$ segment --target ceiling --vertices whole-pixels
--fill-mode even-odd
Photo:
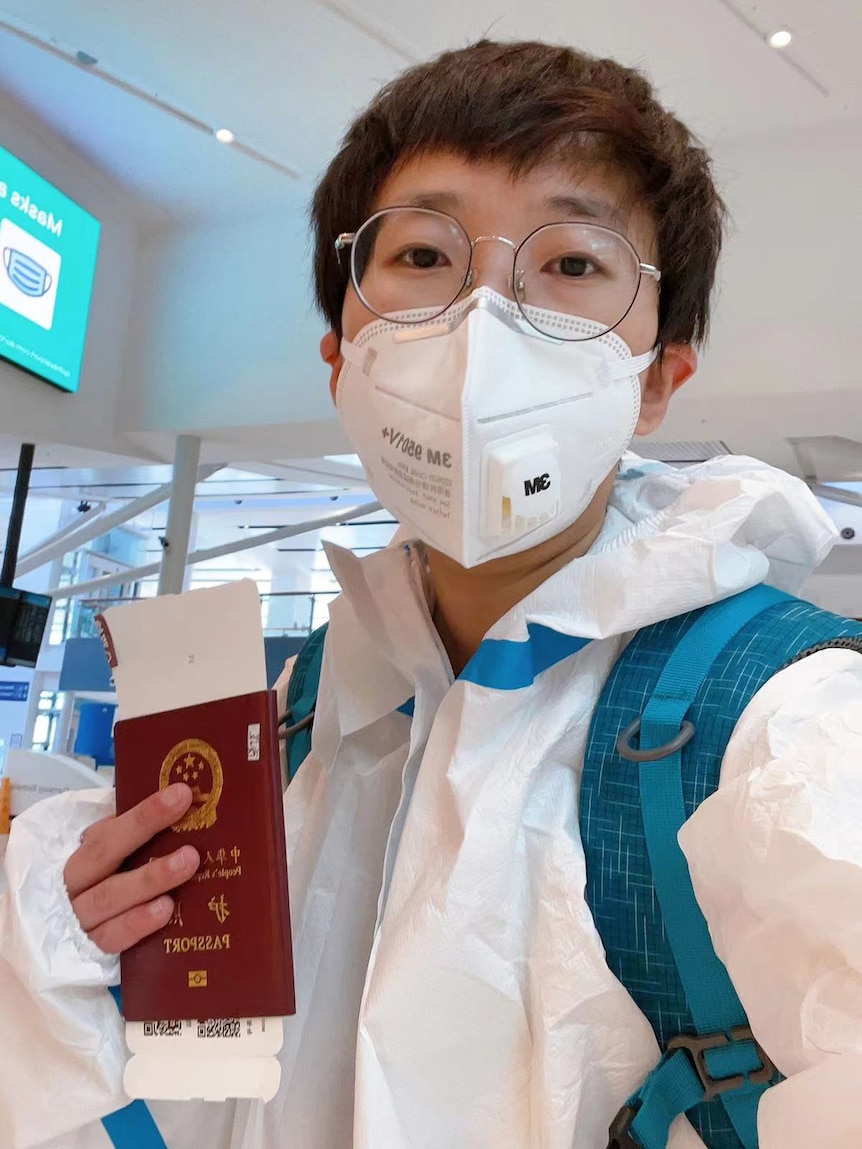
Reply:
[[[710,143],[774,129],[826,123],[862,113],[862,75],[858,67],[858,0],[833,0],[813,6],[808,0],[663,0],[658,20],[655,5],[638,0],[581,0],[563,5],[557,0],[440,0],[432,5],[402,0],[289,0],[256,0],[242,5],[236,0],[148,0],[144,19],[139,0],[4,0],[0,5],[0,76],[7,91],[145,205],[174,218],[213,218],[246,210],[301,206],[351,116],[396,72],[433,52],[481,37],[534,37],[571,43],[648,69],[665,99]],[[215,142],[208,130],[228,126],[258,158]],[[795,40],[784,53],[767,47],[763,33],[790,26]],[[88,69],[69,62],[81,50],[98,62]],[[206,129],[169,114],[164,105]]]

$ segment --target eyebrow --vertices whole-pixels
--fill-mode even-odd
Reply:
[[[576,218],[585,218],[609,225],[623,231],[628,221],[620,209],[607,201],[574,194],[561,194],[546,198],[543,202],[543,208],[552,214],[558,216],[560,221]],[[421,193],[404,201],[402,206],[442,211],[456,216],[459,208],[463,207],[463,198],[454,192],[441,191]]]
[[[421,193],[402,202],[403,206],[443,211],[454,215],[455,210],[463,205],[463,199],[455,193],[442,191],[436,192]]]
[[[560,195],[550,197],[544,201],[544,206],[550,211],[557,212],[561,215],[567,217],[583,217],[612,225],[622,230],[627,222],[622,212],[614,205],[606,201],[578,195]]]

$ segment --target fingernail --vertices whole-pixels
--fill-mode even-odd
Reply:
[[[194,848],[190,846],[185,846],[171,856],[169,864],[170,868],[173,872],[185,871],[198,861],[198,855]]]
[[[161,919],[173,911],[173,902],[171,898],[167,896],[161,896],[150,904],[150,912],[154,918]]]
[[[177,783],[168,787],[164,792],[164,799],[167,804],[172,807],[177,807],[185,803],[188,797],[188,787],[181,783]]]

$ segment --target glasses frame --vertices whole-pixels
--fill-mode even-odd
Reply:
[[[350,253],[350,279],[363,305],[376,316],[406,326],[414,326],[440,317],[457,302],[466,289],[472,286],[476,245],[483,242],[495,241],[504,243],[512,249],[513,259],[510,281],[515,301],[525,321],[542,335],[549,336],[530,318],[525,309],[526,305],[522,300],[524,271],[517,268],[519,254],[534,236],[548,228],[569,224],[577,224],[611,234],[626,245],[632,254],[639,273],[637,285],[631,300],[623,315],[611,326],[597,334],[565,341],[590,341],[616,329],[628,316],[638,297],[643,276],[654,279],[659,290],[662,274],[657,266],[642,261],[635,247],[627,237],[616,229],[587,220],[561,220],[543,224],[533,230],[518,245],[508,237],[496,235],[480,235],[472,239],[458,219],[448,213],[430,208],[405,205],[391,205],[372,214],[356,231],[340,233],[333,242],[340,259],[349,247]],[[370,304],[362,291],[356,270],[356,237],[374,221],[393,212],[408,211],[440,217],[455,225],[465,239],[470,251],[466,272],[455,296],[437,312],[417,320],[396,319],[379,311]]]

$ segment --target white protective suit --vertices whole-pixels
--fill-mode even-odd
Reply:
[[[795,593],[834,541],[833,527],[802,483],[751,460],[725,457],[682,472],[626,458],[601,537],[589,555],[555,574],[493,627],[486,668],[510,657],[529,668],[529,622],[596,642],[506,688],[454,678],[424,600],[417,548],[400,545],[360,560],[340,550],[330,556],[344,593],[333,605],[311,755],[285,797],[299,1013],[286,1024],[282,1088],[273,1103],[151,1105],[170,1149],[605,1149],[609,1120],[658,1059],[652,1029],[608,968],[584,897],[585,869],[577,816],[579,777],[591,713],[609,670],[631,631],[767,581]],[[830,650],[777,675],[749,705],[726,756],[719,791],[702,805],[680,834],[701,905],[759,1039],[787,1078],[760,1107],[761,1149],[857,1149],[862,1143],[862,796],[862,655]],[[99,1116],[125,1103],[121,1082],[125,1053],[120,1020],[104,987],[118,979],[117,960],[97,952],[74,920],[60,875],[83,827],[112,810],[110,794],[80,793],[43,802],[15,822],[6,861],[10,889],[0,912],[0,1138],[3,1148],[108,1149]],[[672,1130],[671,1149],[693,1149],[702,1143],[684,1118]],[[398,710],[415,697],[413,719]]]

